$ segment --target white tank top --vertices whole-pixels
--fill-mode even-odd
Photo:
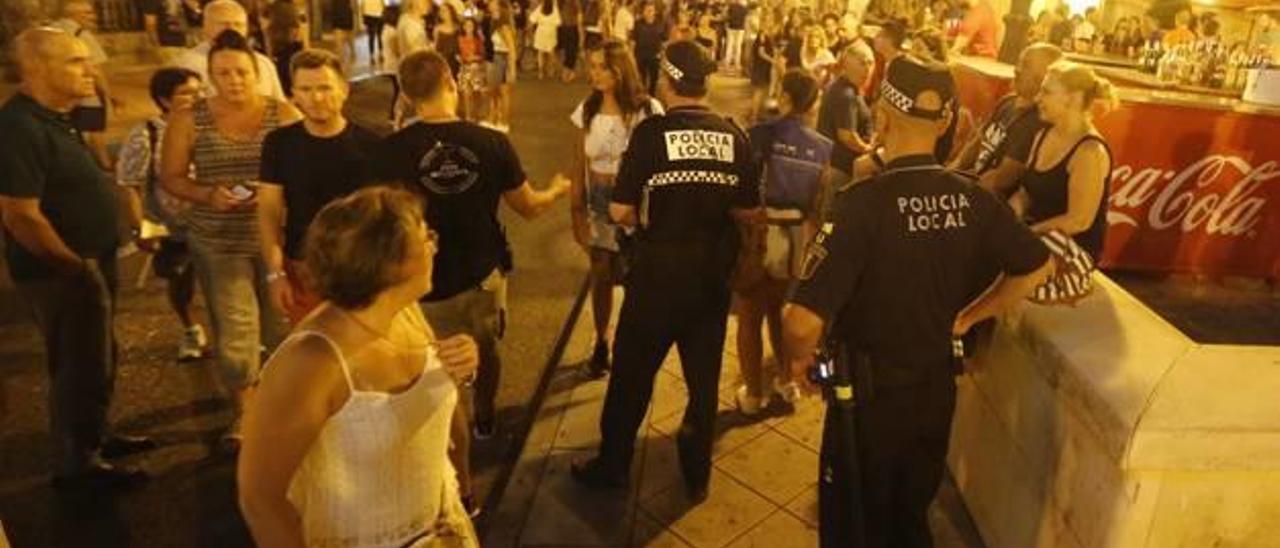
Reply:
[[[458,397],[454,382],[444,370],[434,350],[429,350],[420,376],[409,388],[397,393],[355,390],[348,364],[339,347],[321,332],[302,330],[289,337],[316,336],[325,341],[338,356],[351,396],[327,421],[290,483],[288,498],[300,514],[306,544],[310,547],[402,547],[431,530],[443,516],[459,510],[457,476],[447,457],[450,423]]]

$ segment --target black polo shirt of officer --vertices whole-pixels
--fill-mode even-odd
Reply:
[[[945,131],[954,85],[946,68],[903,58],[892,63],[883,82],[877,115],[885,138],[887,163],[882,173],[839,194],[831,221],[821,227],[809,249],[800,279],[789,301],[819,317],[845,349],[854,381],[856,434],[840,430],[842,406],[830,405],[824,432],[820,494],[821,537],[823,546],[930,546],[926,513],[942,477],[955,398],[952,334],[961,311],[989,288],[1000,272],[1014,278],[1037,272],[1048,262],[1047,250],[1001,201],[964,176],[942,168],[930,152],[937,137]],[[858,485],[838,467],[849,462],[836,452],[856,445]],[[860,507],[866,531],[851,532],[849,513]],[[933,95],[929,110],[916,102]]]
[[[602,443],[599,458],[575,465],[574,477],[593,486],[617,486],[625,484],[637,432],[649,403],[656,373],[673,343],[678,349],[690,398],[677,440],[685,479],[693,498],[704,496],[709,474],[717,394],[730,292],[729,280],[739,243],[736,221],[759,207],[759,177],[745,133],[729,120],[710,111],[703,102],[709,77],[716,67],[708,52],[691,40],[669,43],[660,62],[659,98],[669,107],[665,115],[651,117],[638,124],[623,155],[612,198],[611,215],[622,224],[636,226],[635,241],[627,252],[629,269],[614,349],[615,362],[601,421]]]

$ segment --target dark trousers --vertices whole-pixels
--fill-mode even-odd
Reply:
[[[651,97],[656,95],[656,85],[658,76],[659,64],[659,59],[655,57],[653,58],[643,58],[637,57],[636,61],[641,77],[645,84],[648,93]]]
[[[28,304],[44,340],[51,383],[49,392],[50,427],[56,471],[61,474],[73,474],[100,460],[99,450],[107,429],[107,413],[115,380],[116,351],[113,320],[114,296],[117,280],[115,251],[111,250],[98,260],[90,260],[86,271],[77,276],[15,282]]]
[[[672,345],[677,347],[689,398],[677,440],[683,476],[691,485],[705,485],[709,479],[720,373],[730,290],[724,285],[691,287],[654,278],[641,278],[645,273],[633,272],[620,313],[614,350],[614,362],[601,420],[602,441],[600,457],[606,467],[614,473],[626,473],[629,469],[636,437],[651,399],[656,374]]]
[[[563,50],[563,63],[565,68],[569,70],[575,70],[579,54],[580,30],[578,26],[563,25],[558,28],[558,44]]]
[[[378,17],[363,15],[363,21],[366,31],[368,48],[371,56],[376,55],[380,48],[380,39],[383,25],[383,21],[382,17]]]
[[[820,462],[819,508],[821,547],[826,548],[898,548],[931,547],[933,543],[927,520],[927,512],[943,477],[955,399],[955,382],[949,377],[928,383],[901,387],[876,387],[869,401],[860,402],[854,411],[861,477],[860,496],[865,526],[865,543],[857,543],[847,526],[852,496],[847,474],[837,454],[838,413],[845,412],[833,404],[827,408]]]

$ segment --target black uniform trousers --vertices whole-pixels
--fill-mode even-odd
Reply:
[[[943,477],[956,393],[954,379],[948,375],[924,383],[892,387],[876,386],[868,401],[860,401],[854,411],[861,480],[860,496],[865,526],[865,543],[858,543],[847,526],[849,505],[854,504],[838,452],[838,413],[849,412],[831,404],[827,409],[820,460],[819,510],[821,547],[826,548],[900,548],[929,547],[933,544],[926,514]],[[939,371],[947,371],[950,365],[940,366]]]
[[[602,442],[600,455],[602,463],[613,473],[624,474],[629,470],[636,437],[651,399],[656,374],[673,343],[678,351],[689,398],[677,440],[682,470],[687,484],[704,487],[709,479],[723,347],[730,296],[727,280],[707,279],[698,262],[677,262],[683,253],[665,254],[660,252],[633,259],[627,282],[625,299],[621,309],[614,348],[614,361],[601,420]]]

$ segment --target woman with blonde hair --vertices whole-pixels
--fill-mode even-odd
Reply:
[[[245,442],[237,473],[240,505],[255,541],[262,546],[479,546],[460,497],[456,473],[447,456],[451,421],[458,399],[458,386],[471,383],[478,361],[477,345],[465,334],[437,341],[416,302],[430,291],[436,238],[423,219],[420,199],[407,191],[373,186],[331,203],[318,213],[307,233],[306,261],[325,302],[300,323],[267,364],[258,387],[258,402],[245,421]]]
[[[1026,170],[1020,181],[1021,187],[1011,200],[1015,210],[1019,212],[1037,233],[1043,234],[1056,231],[1070,237],[1096,261],[1102,252],[1106,226],[1105,214],[1112,160],[1108,145],[1093,123],[1094,108],[1105,110],[1115,107],[1116,99],[1112,83],[1100,78],[1090,67],[1060,60],[1049,68],[1037,100],[1040,116],[1050,127],[1040,131],[1034,139]]]
[[[620,283],[621,265],[616,225],[610,220],[608,211],[613,185],[623,153],[627,148],[632,131],[645,118],[662,112],[661,105],[646,93],[630,50],[621,41],[609,40],[588,52],[589,79],[593,90],[571,115],[571,120],[582,132],[582,143],[575,151],[577,168],[573,170],[570,212],[575,239],[587,252],[591,262],[592,308],[596,331],[596,344],[589,366],[590,375],[597,377],[609,369],[608,329],[612,311],[613,287]]]
[[[818,83],[820,87],[825,87],[830,81],[830,71],[837,61],[828,46],[828,39],[824,30],[818,25],[812,25],[805,31],[803,46],[801,50],[801,65]]]

